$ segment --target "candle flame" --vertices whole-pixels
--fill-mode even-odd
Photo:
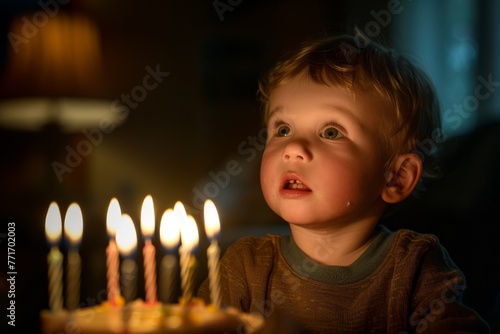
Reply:
[[[153,235],[155,227],[155,218],[153,200],[151,195],[147,195],[144,200],[141,211],[141,229],[143,234],[145,238],[151,238]]]
[[[184,206],[181,201],[177,201],[174,206],[174,211],[176,215],[178,218],[179,223],[182,225],[182,222],[186,220],[187,216],[187,214]]]
[[[108,235],[112,238],[114,238],[116,234],[116,230],[119,223],[122,218],[121,215],[121,209],[118,201],[116,198],[112,198],[109,204],[107,214],[107,229]]]
[[[126,214],[122,214],[122,219],[120,223],[117,227],[116,236],[116,241],[118,249],[121,254],[125,256],[130,255],[135,249],[137,245],[137,237],[135,227],[133,222],[130,216]]]
[[[61,236],[62,230],[62,225],[61,214],[58,206],[56,202],[52,202],[49,206],[49,208],[46,216],[46,220],[45,227],[47,239],[52,245],[56,245],[59,241]]]
[[[205,229],[208,239],[214,239],[219,234],[220,230],[220,222],[218,213],[215,205],[213,201],[207,198],[204,205],[204,215]]]
[[[64,219],[64,223],[65,235],[69,239],[70,243],[74,245],[79,243],[81,239],[83,230],[83,221],[82,212],[79,205],[76,203],[72,203],[68,208]]]
[[[160,239],[163,247],[168,248],[173,248],[178,246],[180,239],[179,220],[173,209],[167,209],[163,214],[161,219],[160,228]]]
[[[190,252],[198,245],[199,239],[198,231],[196,221],[192,216],[188,215],[186,219],[181,226],[181,240],[183,248],[186,252]]]

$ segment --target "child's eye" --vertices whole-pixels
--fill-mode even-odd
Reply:
[[[277,128],[276,133],[276,135],[279,137],[285,137],[290,135],[291,130],[289,126],[285,125],[281,125]]]
[[[334,127],[328,127],[324,129],[321,135],[321,137],[325,138],[326,139],[336,139],[341,138],[344,136],[339,130]]]

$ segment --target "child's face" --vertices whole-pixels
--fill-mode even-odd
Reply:
[[[384,133],[381,120],[385,115],[383,107],[370,95],[356,90],[353,95],[339,88],[316,84],[306,77],[299,76],[274,90],[270,95],[269,107],[271,112],[268,123],[268,137],[261,165],[261,185],[264,196],[271,209],[291,224],[306,225],[313,227],[341,226],[355,222],[377,220],[386,205],[379,195],[386,183],[384,176],[384,166],[387,158],[382,154],[380,134]]]

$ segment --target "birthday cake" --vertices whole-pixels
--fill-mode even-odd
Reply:
[[[55,201],[50,205],[46,220],[47,239],[51,246],[47,259],[49,279],[49,309],[40,311],[40,333],[45,334],[104,334],[113,333],[122,334],[145,333],[150,334],[214,333],[226,334],[254,333],[265,324],[262,315],[243,313],[233,308],[221,308],[220,283],[218,276],[218,259],[220,251],[214,237],[208,250],[211,297],[211,303],[207,304],[194,296],[195,271],[197,262],[191,250],[198,244],[198,235],[196,223],[192,217],[187,215],[181,202],[177,202],[175,208],[166,210],[162,218],[160,236],[167,235],[176,243],[181,239],[183,245],[178,248],[180,260],[180,275],[183,295],[180,299],[172,298],[173,284],[177,279],[177,256],[170,254],[165,255],[162,262],[160,278],[157,283],[156,275],[155,248],[151,241],[155,225],[153,205],[151,196],[147,196],[144,201],[141,217],[141,225],[145,239],[143,250],[144,261],[145,301],[135,298],[138,270],[133,254],[137,244],[137,237],[133,221],[128,214],[123,214],[116,199],[111,199],[107,219],[110,239],[106,252],[107,286],[108,300],[99,305],[79,308],[81,262],[77,246],[81,239],[83,226],[83,220],[80,208],[76,203],[70,205],[64,220],[64,227],[70,246],[66,255],[66,309],[63,308],[63,292],[62,286],[64,254],[59,250],[62,226],[60,211]],[[160,299],[165,301],[180,300],[178,304],[158,302],[156,295],[158,282],[169,293]],[[219,224],[215,206],[208,200],[208,211],[212,210],[211,220]],[[119,279],[120,277],[123,291],[120,291]],[[118,250],[122,256],[121,262],[118,256]],[[120,261],[122,271],[118,272]],[[176,227],[172,231],[169,226]]]
[[[47,310],[41,311],[41,334],[47,334],[78,333],[82,334],[133,333],[163,334],[204,333],[209,334],[214,333],[254,333],[263,326],[263,319],[260,315],[242,313],[235,309],[229,308],[222,310],[217,309],[211,305],[205,305],[202,301],[195,300],[188,305],[176,304],[163,304],[159,303],[152,305],[145,303],[139,299],[121,306],[113,306],[106,303],[97,306],[78,309],[72,312],[65,310],[55,312]]]

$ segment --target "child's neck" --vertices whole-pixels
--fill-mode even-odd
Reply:
[[[291,229],[292,235],[296,244],[305,254],[318,263],[325,265],[329,265],[346,266],[351,264],[359,258],[368,247],[375,235],[374,230],[374,226],[369,225],[355,226],[352,225],[339,228],[321,229],[311,229],[303,226],[291,225]]]

